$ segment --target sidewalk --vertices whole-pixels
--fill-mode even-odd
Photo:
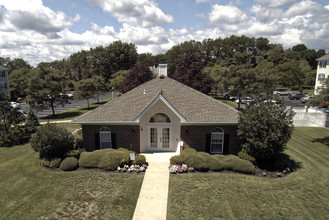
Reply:
[[[149,154],[144,154],[149,165],[146,171],[137,203],[134,214],[133,220],[166,220],[167,208],[168,191],[169,183],[169,158],[177,153],[151,153]]]

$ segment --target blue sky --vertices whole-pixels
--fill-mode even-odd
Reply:
[[[117,40],[134,43],[137,47],[139,53],[147,52],[155,54],[164,53],[174,45],[190,40],[202,40],[208,38],[228,37],[232,35],[255,37],[266,37],[273,43],[280,43],[286,48],[290,48],[295,45],[301,43],[312,49],[324,49],[329,53],[329,0],[323,0],[171,0],[0,0],[0,57],[23,58],[34,66],[41,62],[46,62],[66,58],[71,54],[80,50],[86,50],[101,45],[106,46]]]

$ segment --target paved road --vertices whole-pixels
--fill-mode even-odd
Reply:
[[[69,103],[64,105],[65,106],[59,105],[58,104],[55,108],[55,113],[59,113],[67,110],[81,106],[87,104],[87,102],[86,100],[82,100],[74,99],[75,100],[70,100],[70,102]],[[52,112],[51,108],[48,108],[48,109],[41,111],[37,112],[36,114],[38,118],[42,118],[52,114]],[[108,98],[112,97],[111,91],[107,93],[105,93],[99,96],[99,100],[107,99]],[[27,111],[29,107],[29,105],[25,103],[20,103],[21,105],[21,109],[23,109]],[[97,101],[96,97],[89,100],[89,102],[90,104]]]

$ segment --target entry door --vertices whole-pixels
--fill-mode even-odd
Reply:
[[[160,150],[163,149],[163,150],[171,148],[170,147],[170,127],[162,126],[153,126],[149,128],[149,144],[150,148],[156,150],[156,149]]]

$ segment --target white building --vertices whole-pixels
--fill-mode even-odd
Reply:
[[[325,81],[329,76],[329,53],[323,56],[316,60],[318,61],[317,71],[315,83],[315,89],[314,93],[317,94],[319,94],[322,89],[324,85],[323,84]]]
[[[7,68],[0,65],[0,92],[2,92],[6,94],[6,95],[10,95],[9,81],[8,76],[8,70]]]
[[[168,67],[166,62],[162,61],[161,61],[159,65],[157,67],[153,66],[151,66],[149,67],[155,77],[158,76],[162,75],[167,76],[167,69]]]

